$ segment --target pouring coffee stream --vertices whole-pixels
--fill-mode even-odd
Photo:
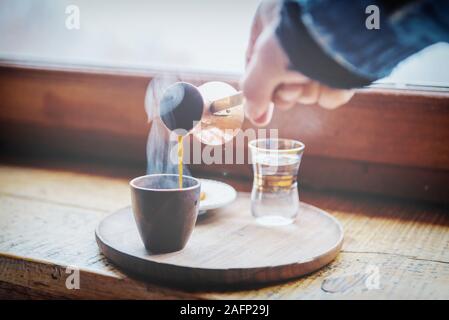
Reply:
[[[183,185],[183,137],[184,136],[180,135],[178,137],[178,171],[179,181],[178,179],[179,188],[182,189]]]
[[[231,86],[225,83],[219,82],[208,82],[198,88],[191,84],[184,82],[176,82],[167,88],[160,99],[160,115],[163,123],[169,130],[177,134],[178,150],[179,187],[182,188],[182,183],[183,137],[191,133],[203,143],[211,145],[220,145],[225,143],[233,138],[240,128],[243,121],[243,94],[237,91]]]

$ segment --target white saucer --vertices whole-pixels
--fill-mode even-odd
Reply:
[[[201,184],[201,192],[205,192],[205,199],[200,202],[199,215],[203,215],[209,210],[217,209],[224,206],[229,204],[236,199],[237,193],[235,189],[231,186],[225,183],[216,180],[204,179],[200,178]]]

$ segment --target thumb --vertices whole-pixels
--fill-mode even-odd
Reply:
[[[254,124],[261,125],[260,121],[256,120],[264,119],[263,123],[271,121],[271,115],[270,108],[271,102],[275,88],[280,84],[280,75],[281,69],[274,65],[272,54],[265,43],[258,47],[256,43],[256,49],[249,63],[245,74],[241,82],[241,88],[246,99],[245,108],[245,114]]]
[[[280,7],[278,0],[266,0],[261,2],[256,11],[252,24],[250,33],[250,37],[246,53],[246,66],[249,62],[251,60],[256,42],[263,31],[265,27],[271,24],[277,19],[278,19]]]
[[[260,5],[256,12],[256,14],[253,20],[250,33],[250,37],[247,48],[246,52],[246,56],[245,65],[247,66],[253,55],[254,49],[255,44],[257,40],[263,29],[263,27],[260,15]]]

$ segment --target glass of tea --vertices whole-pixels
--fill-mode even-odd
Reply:
[[[252,215],[256,218],[258,222],[264,225],[287,225],[293,223],[298,213],[299,205],[299,198],[297,180],[298,171],[305,146],[302,142],[288,139],[260,139],[249,142],[249,148],[253,165],[254,179],[251,197],[251,207]]]

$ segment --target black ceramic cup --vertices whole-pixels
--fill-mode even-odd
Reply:
[[[151,253],[165,253],[178,251],[184,248],[192,233],[198,216],[200,197],[200,180],[189,176],[183,176],[183,187],[179,188],[178,180],[179,176],[176,174],[153,174],[144,176],[138,177],[130,181],[132,204],[133,211],[136,223],[142,240],[147,250]]]

